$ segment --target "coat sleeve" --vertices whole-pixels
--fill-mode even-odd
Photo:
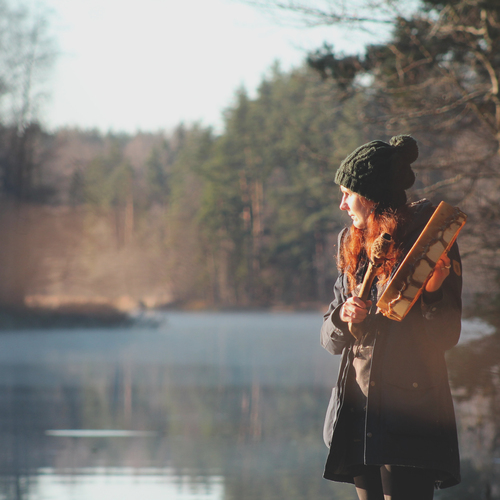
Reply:
[[[422,314],[424,318],[425,333],[431,342],[435,343],[440,349],[447,350],[455,346],[458,342],[461,330],[461,321],[462,305],[461,301],[462,281],[462,268],[460,256],[457,244],[455,243],[448,254],[451,261],[451,266],[450,273],[443,283],[440,289],[432,293],[423,293],[420,301]]]
[[[341,354],[344,348],[351,342],[353,338],[348,329],[348,325],[340,320],[339,313],[340,308],[347,299],[344,290],[344,276],[342,273],[338,278],[333,288],[334,299],[330,304],[328,310],[324,316],[323,323],[321,330],[321,344],[326,350],[332,354]]]

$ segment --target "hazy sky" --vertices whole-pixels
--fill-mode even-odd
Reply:
[[[310,29],[293,27],[272,19],[270,15],[237,0],[33,0],[44,3],[52,9],[52,26],[61,51],[51,84],[51,99],[46,105],[43,122],[50,128],[67,125],[127,132],[169,130],[181,122],[190,123],[197,121],[220,128],[223,109],[230,105],[237,89],[242,85],[253,95],[262,78],[277,59],[284,69],[300,65],[308,49],[318,48],[325,40],[332,42],[335,47],[350,52],[361,49],[359,35],[340,33],[332,28]]]

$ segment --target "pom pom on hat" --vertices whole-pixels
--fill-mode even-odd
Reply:
[[[418,147],[415,139],[408,135],[399,135],[392,138],[388,144],[382,141],[373,141],[359,147],[342,162],[336,174],[335,182],[360,195],[385,207],[397,207],[406,203],[406,195],[405,190],[410,188],[415,183],[415,175],[410,165],[418,158]]]
[[[398,149],[398,153],[402,160],[406,161],[410,164],[416,161],[418,157],[419,153],[417,144],[414,138],[408,135],[401,135],[392,137],[389,143],[393,147]]]

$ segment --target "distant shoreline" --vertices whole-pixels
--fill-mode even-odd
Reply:
[[[134,324],[133,318],[128,313],[116,310],[102,311],[101,313],[93,312],[78,312],[51,310],[47,309],[17,308],[0,308],[0,331],[8,330],[29,329],[75,328],[112,327],[120,327]]]
[[[155,326],[155,322],[144,318],[142,313],[157,311],[210,312],[316,312],[320,313],[327,309],[327,305],[316,303],[307,303],[292,305],[278,304],[246,306],[212,306],[199,302],[181,302],[171,303],[162,307],[150,308],[121,309],[115,306],[111,302],[105,303],[90,300],[86,302],[82,302],[60,305],[56,307],[0,307],[0,331],[10,330],[67,328],[126,327],[132,326],[139,322]]]

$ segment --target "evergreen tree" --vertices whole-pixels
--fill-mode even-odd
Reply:
[[[234,106],[227,111],[225,133],[217,140],[212,160],[204,164],[200,173],[203,183],[200,217],[201,227],[213,252],[217,289],[222,303],[268,304],[277,301],[288,303],[326,299],[328,289],[334,277],[334,268],[332,264],[333,242],[339,227],[338,214],[335,209],[338,190],[332,181],[335,170],[352,145],[358,143],[362,133],[356,123],[356,115],[361,108],[361,100],[339,102],[336,98],[336,84],[323,81],[306,67],[285,74],[276,65],[259,88],[256,99],[250,100],[244,90],[238,92]]]

